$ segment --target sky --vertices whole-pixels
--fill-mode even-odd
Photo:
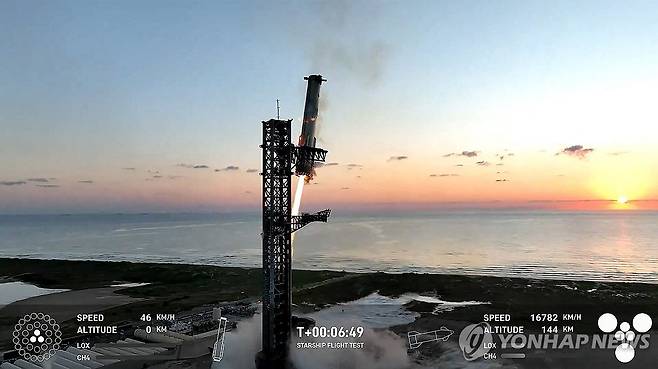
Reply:
[[[0,214],[31,213],[254,210],[260,206],[261,122],[276,116],[276,99],[280,100],[282,118],[294,119],[293,136],[298,137],[303,106],[306,74],[322,74],[328,81],[322,87],[318,144],[329,151],[327,163],[305,190],[303,211],[328,206],[349,209],[475,207],[539,207],[579,209],[658,209],[658,103],[658,6],[655,2],[559,1],[287,1],[269,2],[215,1],[26,1],[0,0]]]

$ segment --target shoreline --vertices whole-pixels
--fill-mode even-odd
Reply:
[[[636,284],[658,286],[658,281],[650,281],[646,282],[630,280],[623,280],[600,278],[602,279],[564,278],[557,276],[553,278],[548,277],[505,275],[470,272],[457,273],[452,270],[447,270],[443,272],[433,271],[416,271],[376,270],[355,270],[324,268],[294,268],[293,270],[302,272],[317,273],[325,272],[330,273],[338,273],[362,275],[367,274],[376,274],[399,275],[411,274],[418,275],[438,275],[459,277],[463,276],[487,278],[497,278],[539,281],[601,283]],[[13,257],[0,256],[0,263],[6,260],[35,261],[44,262],[60,262],[64,261],[68,262],[85,263],[125,263],[135,265],[170,265],[190,267],[231,268],[249,270],[260,270],[262,267],[255,265],[223,265],[206,263],[198,262],[200,263],[181,262],[173,260],[169,261],[144,261],[93,259],[88,258],[74,259],[30,257],[21,256]],[[0,283],[11,281],[20,281],[0,274]],[[9,278],[9,280],[3,280],[3,278]]]

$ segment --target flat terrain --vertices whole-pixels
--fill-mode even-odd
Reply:
[[[455,326],[481,322],[485,313],[510,314],[516,324],[537,328],[539,324],[531,322],[530,315],[538,313],[580,313],[584,318],[569,323],[577,333],[593,333],[597,332],[596,319],[602,312],[610,312],[630,320],[637,312],[644,312],[653,317],[658,317],[658,286],[652,284],[585,282],[455,275],[363,273],[351,273],[331,271],[306,271],[298,270],[294,272],[294,301],[299,312],[307,312],[338,303],[352,301],[376,292],[384,296],[395,297],[407,293],[416,293],[452,302],[478,301],[487,303],[435,313],[436,304],[413,301],[404,307],[418,314],[414,323],[391,327],[392,331],[406,338],[406,332],[413,330],[421,332],[436,329],[442,325]],[[70,289],[71,291],[21,301],[0,310],[0,332],[9,332],[16,320],[17,308],[41,301],[44,310],[53,309],[67,318],[82,305],[93,306],[105,313],[107,322],[132,322],[144,311],[176,313],[232,301],[256,302],[260,297],[262,283],[260,269],[237,268],[195,265],[79,261],[0,259],[0,279],[28,282],[40,287]],[[427,344],[414,354],[426,359],[436,357],[437,351],[427,352],[431,346]],[[110,286],[119,283],[149,283],[144,286],[124,288]],[[11,345],[6,337],[0,337],[0,348],[7,348]],[[63,322],[64,330],[72,325]]]

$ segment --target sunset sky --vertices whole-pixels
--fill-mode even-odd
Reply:
[[[464,207],[535,207],[581,209],[658,209],[658,6],[655,2],[555,1],[354,1],[312,2],[170,1],[28,1],[0,0],[0,213],[191,211],[227,211],[259,208],[261,121],[276,116],[276,98],[281,100],[281,117],[294,119],[294,138],[299,134],[305,89],[304,75],[319,73],[329,80],[323,87],[319,145],[328,150],[328,165],[319,169],[315,183],[306,188],[303,210],[326,206],[348,209]],[[625,196],[629,204],[614,202]]]

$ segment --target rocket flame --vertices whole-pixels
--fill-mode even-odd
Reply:
[[[305,181],[306,176],[300,176],[295,190],[295,195],[293,201],[291,213],[292,216],[296,216],[299,215],[301,204],[301,202]],[[293,242],[294,244],[295,234],[294,231],[291,235],[291,246]]]
[[[293,201],[292,212],[292,216],[296,216],[299,215],[300,208],[301,206],[301,202],[304,186],[305,182],[306,184],[305,176],[300,176],[295,190],[295,195]]]
[[[307,185],[312,180],[316,173],[314,168],[311,168],[310,172],[311,173],[305,176],[304,177],[304,181]]]

